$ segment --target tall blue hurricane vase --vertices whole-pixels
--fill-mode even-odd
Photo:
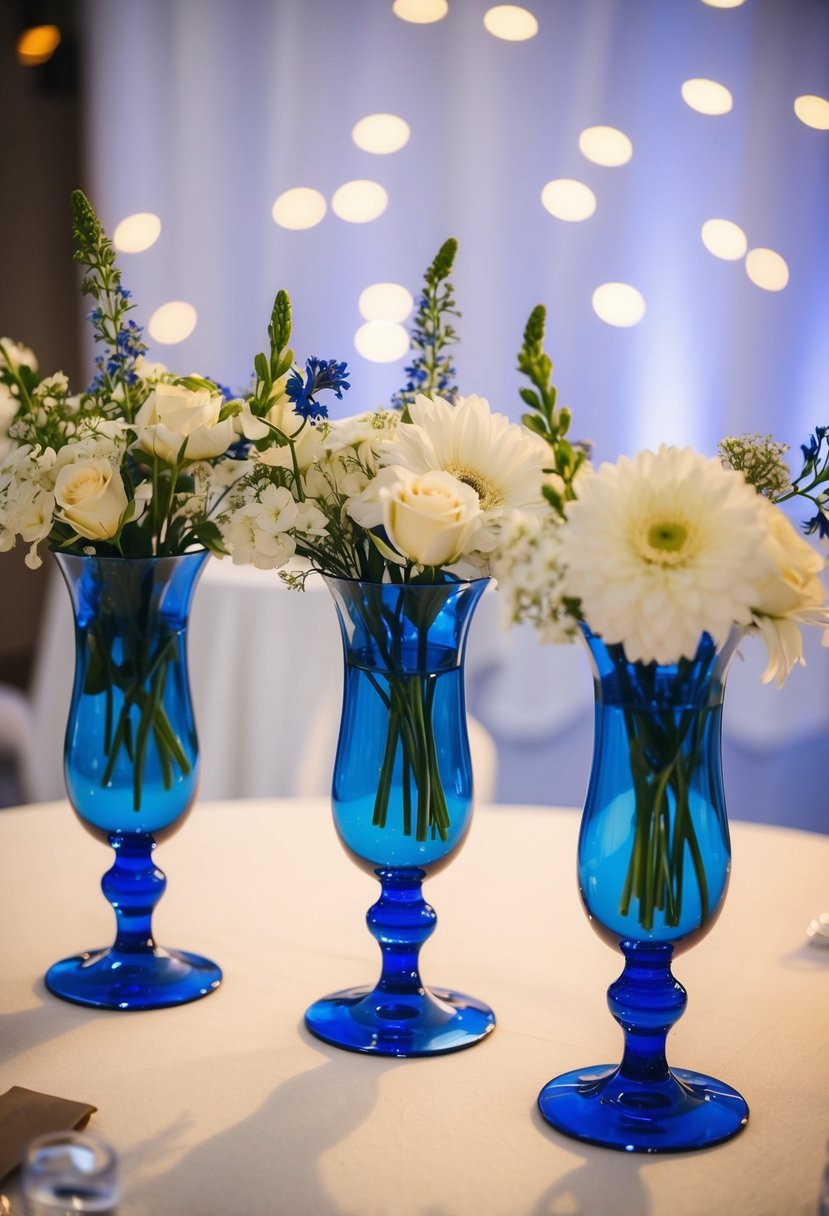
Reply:
[[[739,637],[736,630],[721,649],[704,633],[694,658],[671,665],[629,663],[620,645],[608,645],[584,629],[593,667],[596,704],[594,754],[578,845],[578,876],[581,895],[590,924],[608,944],[621,950],[625,960],[623,974],[608,988],[608,1007],[624,1032],[622,1064],[582,1068],[557,1077],[542,1089],[538,1101],[542,1115],[553,1127],[577,1139],[628,1152],[674,1152],[708,1147],[732,1137],[746,1125],[749,1108],[740,1094],[724,1083],[699,1072],[669,1068],[665,1054],[667,1034],[684,1011],[687,997],[671,970],[673,956],[696,944],[712,928],[726,896],[730,870],[730,843],[721,772],[721,718],[726,671]]]
[[[337,833],[351,859],[380,882],[381,896],[367,914],[368,929],[380,945],[383,969],[376,985],[348,989],[315,1002],[306,1012],[306,1027],[321,1039],[348,1050],[387,1056],[423,1056],[460,1050],[485,1038],[496,1024],[492,1010],[478,1000],[447,989],[427,988],[420,978],[418,950],[435,928],[436,916],[421,894],[423,880],[444,867],[464,843],[473,815],[473,785],[464,696],[464,653],[470,621],[488,580],[431,585],[380,584],[327,578],[337,611],[343,640],[345,671],[342,716],[333,777],[332,806]]]
[[[65,741],[64,768],[68,799],[84,827],[114,850],[114,864],[102,879],[102,890],[116,913],[116,939],[111,948],[86,952],[53,964],[45,978],[47,988],[57,996],[83,1005],[124,1010],[143,1010],[181,1004],[211,993],[221,982],[221,970],[201,956],[158,947],[152,935],[151,915],[165,888],[166,878],[153,861],[154,845],[179,827],[195,799],[198,779],[198,748],[186,663],[186,637],[191,598],[208,554],[196,552],[172,557],[133,559],[55,554],[71,598],[75,624],[76,666]]]

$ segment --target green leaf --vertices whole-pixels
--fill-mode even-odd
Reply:
[[[519,388],[519,394],[523,402],[532,408],[542,410],[542,403],[540,398],[534,390],[524,387]]]
[[[254,369],[258,379],[268,385],[270,384],[270,364],[265,354],[260,352],[254,358]]]
[[[521,420],[525,427],[544,438],[548,438],[548,430],[544,419],[537,415],[523,414]]]
[[[229,551],[225,546],[221,532],[217,524],[210,520],[203,520],[191,529],[191,534],[196,541],[201,544],[211,552],[222,556],[228,555]]]

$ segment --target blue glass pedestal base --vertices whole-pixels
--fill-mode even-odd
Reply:
[[[484,1039],[495,1028],[495,1016],[490,1007],[472,997],[439,988],[402,993],[392,993],[360,986],[333,994],[314,1003],[306,1012],[305,1023],[311,1034],[333,1045],[356,1052],[385,1056],[416,1057],[459,1051]]]
[[[607,1065],[566,1073],[549,1082],[539,1094],[538,1105],[544,1119],[560,1132],[586,1142],[623,1151],[652,1153],[688,1151],[713,1146],[735,1136],[746,1124],[749,1113],[748,1105],[738,1092],[722,1082],[694,1071],[674,1069],[663,1079],[644,1082],[624,1077],[619,1068]]]
[[[126,1010],[149,1010],[185,1004],[207,995],[219,987],[222,979],[221,969],[208,959],[194,954],[155,947],[138,952],[130,952],[113,949],[71,957],[55,963],[47,972],[45,978],[46,987],[54,995],[77,1004],[99,1008]]]

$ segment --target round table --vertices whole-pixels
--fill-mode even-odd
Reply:
[[[478,996],[495,1006],[499,1024],[490,1039],[456,1055],[410,1061],[366,1058],[326,1046],[304,1031],[302,1012],[314,998],[376,975],[378,954],[362,920],[377,885],[349,862],[336,841],[326,800],[202,803],[156,856],[170,883],[155,918],[160,943],[205,953],[224,967],[224,985],[213,995],[184,1007],[146,1013],[95,1012],[48,996],[40,977],[56,958],[112,941],[112,915],[96,886],[112,855],[82,830],[64,802],[0,812],[0,847],[5,863],[0,895],[4,936],[0,1015],[0,1093],[15,1084],[97,1105],[90,1126],[111,1141],[119,1153],[125,1194],[119,1216],[564,1216],[815,1216],[826,1170],[829,1123],[829,953],[805,945],[805,923],[829,901],[829,838],[741,822],[733,825],[734,880],[721,917],[708,937],[673,968],[689,991],[689,1008],[668,1041],[671,1062],[718,1075],[744,1093],[753,1111],[747,1129],[732,1141],[706,1152],[662,1157],[628,1156],[567,1140],[545,1125],[534,1107],[539,1088],[557,1072],[618,1059],[622,1035],[606,1010],[605,987],[621,970],[619,959],[590,931],[574,888],[577,812],[525,807],[482,808],[463,852],[426,886],[440,922],[423,955],[424,979]],[[15,1202],[14,1175],[4,1186]]]

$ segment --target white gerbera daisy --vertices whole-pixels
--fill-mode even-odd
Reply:
[[[583,617],[590,629],[609,643],[622,643],[629,661],[668,663],[695,656],[701,633],[708,632],[718,644],[724,643],[733,625],[749,625],[771,563],[763,549],[767,523],[762,500],[739,473],[691,450],[662,446],[657,453],[643,450],[633,460],[623,457],[614,465],[604,463],[596,474],[580,483],[578,500],[569,504],[561,539],[567,594],[580,600]]]
[[[482,512],[477,529],[467,548],[489,553],[496,545],[498,524],[507,511],[518,509],[533,515],[542,515],[546,508],[541,491],[545,466],[549,461],[549,450],[543,440],[501,414],[492,412],[486,400],[475,395],[459,399],[455,406],[440,397],[431,399],[419,394],[409,407],[410,423],[401,423],[380,458],[382,464],[403,467],[416,474],[445,470],[477,493]]]

